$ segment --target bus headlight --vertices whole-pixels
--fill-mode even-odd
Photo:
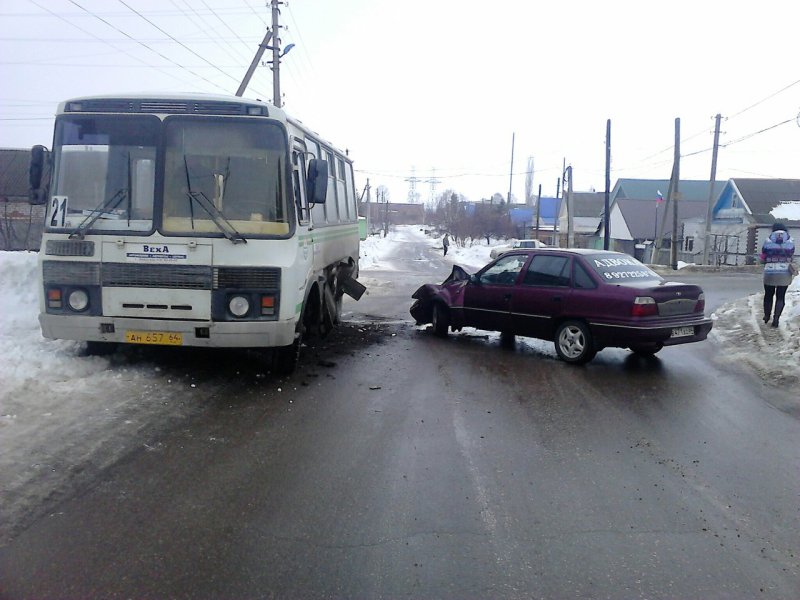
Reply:
[[[231,314],[240,318],[246,316],[250,310],[250,302],[245,296],[233,296],[229,301],[228,307]]]
[[[84,311],[88,307],[89,301],[88,294],[84,290],[78,289],[70,292],[67,299],[68,305],[73,311],[80,312]]]

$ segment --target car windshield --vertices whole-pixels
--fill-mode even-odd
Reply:
[[[504,256],[498,260],[492,265],[480,272],[479,277],[480,282],[484,284],[499,285],[512,285],[516,279],[527,259],[527,256],[515,254],[511,256]]]
[[[166,140],[163,217],[164,231],[170,233],[215,233],[229,235],[230,230],[245,235],[286,235],[289,231],[289,205],[287,201],[285,174],[287,151],[286,139],[282,129],[268,122],[220,120],[214,121],[183,118],[173,118],[166,121]]]
[[[658,281],[662,279],[659,275],[643,264],[634,258],[628,255],[617,253],[604,253],[585,256],[586,260],[593,269],[603,280],[610,281],[641,280],[651,280]]]
[[[150,116],[102,116],[68,115],[59,118],[55,128],[53,186],[49,204],[46,226],[49,231],[66,230],[77,233],[93,230],[120,230],[149,231],[152,227],[156,157],[159,123],[157,118]]]

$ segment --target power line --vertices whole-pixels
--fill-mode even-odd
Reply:
[[[788,119],[757,131],[746,135],[739,138],[731,141],[725,144],[721,144],[722,147],[727,147],[734,144],[744,141],[762,133],[769,131],[778,127],[794,121],[794,118]]]
[[[145,48],[156,54],[165,60],[184,69],[196,77],[220,89],[224,89],[224,88],[187,68],[147,45],[137,40],[127,33],[101,17],[84,8],[74,0],[70,0],[68,1],[88,14],[96,18],[108,26],[117,31],[126,37],[136,42]]]
[[[222,19],[219,16],[211,7],[209,7],[205,0],[202,0],[204,5],[212,12],[213,16],[237,38],[243,45],[247,46],[247,42],[242,39],[235,30],[234,30]]]
[[[269,28],[270,26],[262,16],[254,9],[252,5],[245,1],[245,5],[249,8],[252,13],[260,19],[265,28]]]
[[[732,119],[757,106],[761,104],[783,92],[800,83],[800,79],[775,92],[753,104],[739,111],[728,118],[728,120]]]
[[[218,39],[223,41],[231,50],[236,51],[232,44],[229,43],[227,39],[221,36],[216,30],[187,0],[183,0],[183,2],[191,13],[195,15],[200,22]],[[235,61],[240,60],[238,56],[234,56],[215,40],[211,40],[229,56]],[[251,89],[258,94],[265,97],[268,95],[252,86]],[[252,38],[252,44],[257,46],[261,38]],[[244,41],[240,36],[231,30],[238,39],[243,43],[248,44],[248,42]],[[195,21],[191,14],[184,12],[194,23]],[[175,6],[179,8],[175,1],[171,0]],[[214,12],[215,16],[219,19],[218,15]],[[243,68],[240,64],[237,68]],[[229,30],[231,29],[223,22]]]
[[[152,26],[177,43],[182,47],[198,58],[210,65],[214,66],[215,69],[225,76],[230,78],[238,83],[238,80],[228,73],[220,69],[215,65],[193,50],[175,38],[170,34],[154,23],[135,9],[130,6],[123,0],[118,0],[118,2],[125,6]]]
[[[101,39],[93,33],[81,27],[38,3],[34,0],[30,0],[32,4],[56,17],[85,34],[99,40],[112,48],[117,52],[121,52],[126,55],[143,64],[159,70],[162,70],[157,66],[151,65],[135,55],[121,48],[115,46],[109,42]]]
[[[197,25],[195,18],[192,13],[200,19],[202,19],[192,7],[184,0],[191,13],[187,11],[179,6],[174,0],[170,0],[175,7],[181,10],[182,14],[190,20],[193,24]],[[224,47],[219,43],[218,39],[221,39],[221,36],[215,36],[216,39],[209,37],[208,41],[213,43],[223,51],[231,58],[236,61],[240,60],[240,58],[232,54]],[[206,31],[203,30],[203,25],[206,25],[205,21],[203,20],[200,27],[200,31],[207,35]],[[213,28],[209,28],[210,31],[216,33]],[[198,43],[199,40],[194,40],[193,43]]]

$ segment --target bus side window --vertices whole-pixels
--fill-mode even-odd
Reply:
[[[309,211],[306,199],[306,192],[305,188],[306,178],[305,162],[302,158],[302,151],[293,150],[293,167],[292,174],[295,203],[297,208],[299,225],[307,225],[309,221]]]
[[[348,197],[346,196],[344,160],[337,156],[336,160],[337,164],[336,174],[337,178],[337,202],[339,210],[340,221],[344,222],[350,220]]]
[[[336,170],[336,165],[334,161],[334,156],[332,152],[326,150],[326,158],[328,162],[329,173],[326,205],[328,206],[327,217],[329,223],[339,223],[343,216],[338,209],[337,190],[336,179],[337,175]]]
[[[353,174],[352,163],[345,163],[346,168],[345,181],[347,193],[347,199],[349,212],[353,220],[357,220],[357,203],[355,193]]]
[[[314,204],[311,210],[311,216],[314,226],[319,226],[324,225],[327,221],[327,203],[323,204]],[[318,159],[323,158],[319,144],[315,139],[307,138],[306,140],[308,151],[306,158],[308,160],[314,158]]]

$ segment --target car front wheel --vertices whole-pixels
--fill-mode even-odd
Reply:
[[[555,339],[555,348],[559,358],[569,363],[576,364],[582,364],[591,361],[598,352],[594,347],[590,331],[587,325],[580,321],[566,321],[557,328]]]
[[[441,302],[437,302],[433,304],[432,319],[433,332],[438,336],[443,337],[447,337],[449,329],[449,312],[447,307]]]

